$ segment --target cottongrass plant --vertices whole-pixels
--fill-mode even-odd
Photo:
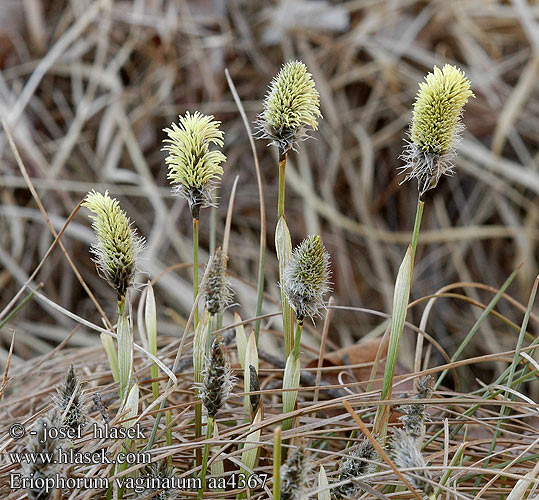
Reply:
[[[314,318],[324,306],[324,295],[329,290],[330,266],[329,254],[325,249],[321,238],[317,235],[310,235],[294,250],[284,269],[281,286],[287,301],[296,313],[296,324],[293,348],[287,355],[285,371],[283,378],[283,412],[287,413],[294,410],[298,391],[288,391],[298,387],[300,375],[300,368],[299,351],[304,321],[306,317]],[[283,423],[283,429],[287,429],[294,423],[289,419]]]
[[[223,173],[222,163],[226,161],[226,157],[220,150],[223,146],[224,133],[219,128],[221,122],[214,119],[213,115],[203,115],[197,111],[193,114],[187,113],[183,116],[179,116],[178,124],[172,123],[170,128],[164,129],[168,136],[164,141],[165,145],[163,150],[168,151],[168,155],[165,161],[169,168],[168,178],[175,188],[175,192],[186,199],[189,205],[192,217],[193,227],[193,293],[195,300],[198,293],[198,252],[199,220],[200,210],[212,205],[212,191],[220,180]],[[195,309],[194,326],[198,325],[198,308]]]
[[[92,225],[97,237],[97,243],[92,246],[98,271],[117,292],[118,308],[117,340],[118,346],[118,372],[121,399],[125,398],[128,392],[132,369],[132,354],[133,342],[132,333],[125,306],[125,300],[128,289],[132,286],[137,268],[137,259],[144,246],[144,239],[138,236],[125,212],[121,209],[118,201],[110,197],[107,190],[104,195],[93,190],[86,197],[83,203],[91,212]]]
[[[202,314],[200,321],[195,329],[193,352],[193,362],[195,377],[195,391],[197,398],[199,394],[199,385],[202,381],[202,374],[204,359],[210,355],[210,350],[212,343],[212,333],[216,315],[220,314],[230,303],[233,295],[229,282],[226,276],[226,271],[227,257],[221,248],[217,248],[214,253],[209,269],[204,292],[205,302],[205,308]],[[195,408],[195,434],[198,439],[202,436],[202,407],[198,404]]]
[[[287,154],[290,149],[294,148],[298,141],[303,140],[309,136],[305,133],[308,129],[317,130],[318,126],[318,119],[322,116],[320,110],[320,98],[311,74],[307,70],[305,64],[299,61],[290,61],[283,65],[278,74],[272,81],[264,101],[264,110],[259,116],[257,122],[257,134],[259,138],[269,139],[270,144],[278,147],[279,180],[277,216],[278,220],[275,235],[275,241],[279,263],[279,278],[282,283],[284,268],[291,255],[291,242],[290,233],[285,218],[285,181]],[[281,290],[281,297],[285,346],[285,358],[289,355],[293,347],[294,330],[293,321],[293,312],[287,300],[283,290]]]
[[[412,121],[410,129],[410,139],[401,158],[405,160],[405,165],[401,169],[408,173],[403,181],[418,178],[418,196],[416,213],[411,242],[400,267],[395,286],[392,320],[389,339],[389,345],[382,389],[381,400],[388,400],[391,395],[393,377],[407,310],[415,258],[424,206],[423,195],[429,190],[435,187],[442,175],[452,173],[452,160],[456,154],[453,148],[459,132],[463,127],[460,122],[464,105],[473,94],[470,89],[471,83],[457,67],[446,64],[441,71],[437,66],[426,77],[424,82],[420,83],[414,106]],[[389,414],[389,406],[378,406],[373,430],[385,441]],[[422,336],[418,335],[417,351],[421,350]]]
[[[228,357],[222,337],[218,336],[213,341],[209,358],[206,359],[206,366],[203,375],[203,383],[198,386],[199,396],[207,413],[207,419],[206,442],[203,453],[202,466],[199,477],[200,477],[201,487],[198,493],[198,499],[201,500],[204,493],[208,459],[210,446],[209,441],[213,435],[213,431],[216,416],[226,402],[233,388],[234,382]]]

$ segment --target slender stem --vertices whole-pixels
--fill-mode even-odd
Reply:
[[[381,395],[381,400],[384,401],[391,398],[396,357],[399,350],[402,333],[403,323],[400,331],[396,331],[393,321],[390,333],[389,348],[384,375],[384,380]],[[420,196],[418,196],[415,220],[410,248],[411,250],[410,287],[412,279],[415,257],[422,217],[424,204]],[[385,440],[390,412],[390,406],[389,405],[378,406],[374,422],[374,431],[379,434],[382,440]],[[418,344],[416,349],[421,349],[422,345]],[[393,315],[397,314],[394,306]],[[423,337],[418,334],[422,341]],[[390,359],[393,361],[391,364]]]
[[[258,283],[257,290],[257,297],[256,318],[260,317],[262,314],[262,306],[264,289],[265,267],[265,241],[266,239],[264,234],[263,238],[261,235],[261,242],[264,241],[264,246],[261,245],[259,251]],[[254,328],[256,344],[258,347],[258,342],[260,327],[261,320],[257,319],[255,322],[255,328]]]
[[[216,204],[211,207],[210,212],[209,235],[209,251],[210,255],[214,254],[216,247],[216,236],[217,214],[217,208]],[[213,199],[215,203],[218,198],[216,192],[214,192],[214,197]]]
[[[281,437],[282,431],[279,426],[274,433],[273,465],[273,500],[280,500],[281,487],[280,482],[280,470],[282,458],[281,449]]]
[[[421,223],[423,213],[424,205],[424,200],[423,202],[419,196],[418,199],[416,211],[416,214],[413,231],[411,244],[412,248],[412,257],[414,260],[416,251],[418,240]]]
[[[210,445],[209,441],[213,434],[214,421],[214,417],[208,416],[207,424],[206,437],[207,442],[204,447],[202,466],[200,474],[200,479],[201,487],[198,491],[197,499],[202,500],[205,488],[205,484]]]
[[[285,152],[283,153],[279,148],[279,182],[278,205],[278,218],[285,216],[285,175],[286,167],[287,153]]]
[[[195,407],[195,435],[198,440],[202,435],[202,405],[198,403]],[[215,316],[214,314],[210,314],[208,320],[208,326],[206,342],[205,351],[205,355],[209,356],[210,351],[211,347],[212,339],[213,324]],[[200,466],[202,462],[202,452],[200,448],[196,448],[195,453],[196,461],[196,465]],[[196,391],[198,395],[198,390],[196,390]]]
[[[199,229],[199,218],[193,218],[193,298],[196,299],[198,292],[198,263]],[[196,328],[198,324],[198,304],[195,309],[194,320],[194,328]]]
[[[294,353],[295,359],[298,359],[299,355],[300,342],[303,328],[303,321],[297,320],[296,323],[295,339],[294,346]]]
[[[172,447],[172,426],[171,428],[172,421],[172,417],[171,412],[172,411],[168,410],[165,412],[166,424],[166,443],[168,447]],[[169,465],[172,465],[172,455],[168,456],[168,461]]]

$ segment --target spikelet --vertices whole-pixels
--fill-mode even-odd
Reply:
[[[413,116],[410,132],[410,139],[402,156],[406,164],[400,168],[408,174],[403,182],[413,178],[417,178],[420,195],[435,187],[443,174],[450,175],[454,173],[452,160],[455,156],[454,146],[463,127],[460,121],[463,108],[469,97],[475,96],[470,89],[471,84],[462,71],[452,65],[446,64],[441,70],[435,66],[432,72],[427,75],[424,82],[420,83],[414,106]]]
[[[137,259],[144,246],[144,239],[137,236],[136,231],[131,227],[132,223],[120,206],[117,200],[109,196],[108,191],[102,194],[93,190],[87,194],[83,204],[95,215],[91,215],[92,225],[97,237],[97,243],[92,246],[92,252],[95,257],[94,261],[99,272],[117,292],[118,300],[122,302],[128,288],[132,285],[136,270]]]
[[[70,365],[63,385],[57,389],[57,394],[53,396],[53,400],[62,420],[62,425],[75,429],[84,426],[87,422],[86,398],[82,389],[80,377],[74,370],[73,365]]]
[[[392,447],[392,456],[395,464],[399,469],[418,468],[418,470],[413,472],[403,473],[414,488],[423,490],[425,494],[429,495],[433,492],[433,488],[429,481],[431,480],[431,476],[419,447],[419,441],[406,433],[401,429],[395,429],[391,443]]]
[[[220,247],[215,250],[208,276],[206,284],[205,292],[206,308],[210,314],[216,314],[221,312],[230,304],[233,294],[228,280],[226,276],[226,271],[227,257]]]
[[[174,475],[174,469],[170,467],[165,459],[151,464],[147,467],[144,479],[146,481],[147,480],[150,487],[145,489],[139,498],[143,499],[150,498],[157,500],[168,500],[176,498],[178,492],[171,488],[169,489],[165,487],[167,482],[170,483]]]
[[[216,182],[220,180],[223,173],[222,163],[226,160],[226,156],[218,149],[209,150],[211,145],[223,147],[223,132],[219,130],[220,121],[216,121],[212,115],[206,116],[197,111],[193,114],[187,113],[183,116],[179,116],[179,124],[172,123],[170,128],[164,129],[168,136],[164,141],[166,144],[163,149],[169,152],[166,162],[169,167],[168,178],[176,187],[176,191],[188,201],[193,217],[198,219],[200,209],[212,205],[211,194]]]
[[[61,447],[61,442],[57,439],[52,439],[46,431],[48,429],[61,427],[61,422],[56,411],[51,414],[41,418],[37,421],[35,429],[35,434],[31,434],[25,451],[35,457],[35,461],[23,462],[23,473],[25,477],[32,477],[35,485],[37,479],[44,480],[48,477],[52,477],[60,472],[60,466],[53,462],[58,461],[58,454]],[[47,490],[36,488],[26,488],[27,495],[30,500],[52,500],[56,494],[56,490]],[[50,456],[51,460],[44,459],[45,456]]]
[[[203,372],[203,383],[199,385],[199,396],[209,416],[215,417],[228,398],[234,383],[234,378],[232,377],[230,365],[222,337],[218,336],[214,340],[211,347],[210,357],[206,359],[206,366]]]
[[[300,500],[307,499],[306,491],[308,475],[310,470],[310,465],[303,440],[299,446],[292,450],[289,454],[286,464],[281,466],[281,500]]]
[[[360,487],[354,483],[353,479],[358,479],[367,474],[375,472],[377,466],[368,462],[376,459],[378,455],[376,451],[368,439],[364,438],[357,447],[350,450],[346,456],[339,461],[338,474],[338,482],[346,480],[351,481],[338,487],[334,492],[335,498],[352,497],[360,491]]]
[[[295,249],[285,267],[283,274],[283,281],[281,285],[289,303],[296,313],[297,319],[301,322],[307,317],[314,317],[319,315],[319,311],[324,305],[324,294],[329,291],[330,263],[329,255],[325,249],[320,236],[316,235],[310,235]]]
[[[260,387],[258,375],[255,366],[249,364],[249,386],[249,392],[256,392],[260,391]],[[257,411],[260,406],[261,398],[261,394],[250,394],[249,399],[252,416],[256,415]]]
[[[425,435],[426,406],[425,404],[415,403],[410,405],[405,405],[399,408],[404,414],[400,419],[403,423],[403,430],[409,435],[415,438],[421,439]],[[429,375],[420,378],[417,382],[417,393],[411,397],[415,399],[429,399],[432,395],[432,377]]]
[[[306,126],[316,131],[318,127],[317,119],[321,117],[319,95],[312,77],[304,63],[297,61],[290,61],[283,65],[279,73],[272,81],[264,101],[264,111],[257,119],[257,137],[269,139],[271,144],[277,146],[282,154],[295,147],[298,141],[307,139]]]

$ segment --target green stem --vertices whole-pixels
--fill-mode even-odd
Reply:
[[[285,216],[285,175],[286,167],[287,153],[285,152],[283,153],[279,148],[279,181],[278,204],[278,219]]]
[[[216,247],[216,236],[217,214],[217,208],[216,204],[211,207],[210,212],[209,235],[209,251],[210,255],[214,254]],[[217,189],[214,193],[213,201],[217,200]]]
[[[396,364],[397,352],[398,354],[404,325],[404,321],[396,328],[394,321],[396,312],[394,303],[393,318],[390,333],[389,345],[384,375],[384,379],[381,394],[381,402],[390,399],[392,391],[394,372]],[[415,220],[410,248],[411,258],[409,280],[409,287],[411,287],[415,257],[424,206],[420,196],[418,196]],[[375,417],[374,424],[374,431],[379,435],[382,440],[385,440],[390,412],[390,406],[384,405],[378,407]],[[404,318],[406,313],[407,303],[402,305],[404,308]]]
[[[5,319],[0,322],[0,328],[3,328],[10,320],[14,318],[17,313],[33,298],[34,294],[38,291],[43,287],[43,283],[41,283],[36,286],[35,291],[30,292],[17,306],[17,307],[13,309]]]
[[[257,297],[256,318],[260,317],[262,313],[262,306],[264,289],[265,267],[265,239],[266,241],[265,234],[263,238],[261,235],[261,242],[263,240],[264,244],[261,243],[259,253],[258,283],[257,290]],[[255,322],[254,333],[255,331],[255,337],[257,348],[258,346],[258,342],[261,320],[258,318]]]
[[[280,482],[280,469],[282,460],[281,445],[281,435],[282,431],[279,426],[274,433],[273,465],[273,500],[280,500],[281,487]]]
[[[166,424],[166,443],[168,447],[172,447],[172,417],[171,412],[172,411],[168,410],[165,412]],[[172,464],[172,456],[171,454],[168,458],[168,462],[171,467]]]
[[[295,337],[294,348],[294,353],[295,359],[298,359],[299,355],[300,342],[303,328],[303,321],[297,320],[296,325]]]
[[[199,234],[199,218],[193,218],[193,295],[194,301],[198,294],[198,268]],[[196,328],[198,324],[198,305],[196,306],[194,317],[194,328]]]
[[[207,442],[204,447],[202,466],[200,474],[200,479],[201,487],[198,491],[197,499],[202,500],[205,488],[205,484],[206,476],[210,445],[209,441],[213,434],[214,421],[214,417],[208,416],[206,435],[206,440]]]
[[[419,196],[418,198],[417,206],[416,210],[416,214],[413,231],[411,244],[412,248],[412,257],[414,260],[415,256],[419,234],[422,218],[424,206],[424,200],[423,202]]]

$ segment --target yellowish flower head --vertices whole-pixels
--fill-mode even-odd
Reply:
[[[275,145],[285,152],[294,147],[297,142],[308,137],[305,132],[306,126],[316,131],[318,127],[318,119],[321,115],[319,94],[315,87],[314,81],[305,64],[299,61],[290,61],[283,65],[278,75],[272,81],[264,102],[264,110],[258,119],[260,137],[271,139],[271,144]]]
[[[91,247],[98,270],[117,292],[119,298],[123,298],[128,288],[132,284],[136,269],[136,260],[144,245],[144,240],[137,236],[136,232],[131,226],[131,222],[124,211],[120,208],[119,203],[116,199],[110,197],[107,190],[104,195],[93,190],[86,195],[83,205],[91,211],[92,226],[97,236],[97,243]]]
[[[211,205],[211,193],[216,182],[220,180],[223,173],[221,163],[226,160],[226,156],[218,149],[209,149],[212,145],[223,147],[223,132],[219,130],[221,122],[214,120],[213,116],[203,115],[197,111],[193,114],[187,113],[179,118],[179,124],[172,123],[170,128],[164,129],[168,136],[164,141],[166,144],[163,149],[169,152],[166,161],[169,167],[168,178],[176,187],[179,193],[187,199],[194,216],[198,217],[198,209]]]
[[[462,71],[454,66],[447,64],[441,69],[435,66],[432,72],[427,75],[424,82],[420,83],[414,106],[412,122],[410,130],[410,141],[402,157],[406,161],[406,165],[400,168],[408,172],[405,181],[414,178],[418,179],[420,195],[424,194],[428,190],[434,188],[443,174],[451,175],[453,171],[454,146],[457,141],[463,126],[460,122],[463,109],[469,98],[474,96],[470,88],[471,84]]]
[[[465,76],[463,72],[454,66],[447,64],[441,69],[435,66],[432,73],[427,74],[424,82],[420,83],[414,107],[411,131],[411,139],[422,151],[426,151],[436,154],[442,154],[448,151],[451,147],[458,131],[458,127],[462,111],[469,97],[473,96],[470,82]]]
[[[317,235],[310,235],[293,251],[292,256],[284,269],[282,286],[285,294],[299,321],[303,321],[305,317],[313,317],[319,315],[319,311],[324,305],[324,295],[329,289],[330,265],[329,253],[325,250],[321,237]]]

